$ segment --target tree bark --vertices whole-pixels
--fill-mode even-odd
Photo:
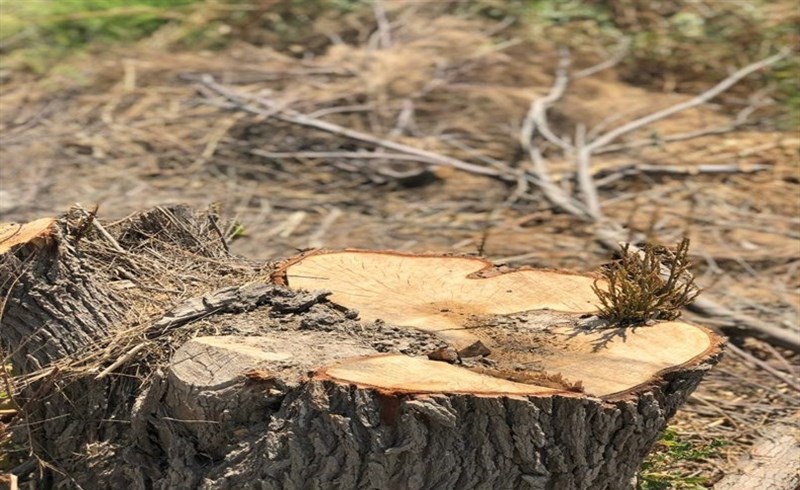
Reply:
[[[591,277],[550,271],[504,271],[476,258],[356,251],[305,254],[274,267],[229,256],[216,217],[179,207],[154,209],[107,227],[76,211],[58,220],[30,225],[3,237],[1,280],[6,301],[0,335],[19,377],[16,398],[23,408],[15,436],[49,467],[20,477],[38,479],[45,487],[122,488],[385,489],[469,488],[504,489],[632,489],[637,469],[669,420],[721,355],[720,338],[704,328],[677,322],[627,329],[597,327],[597,319],[583,318],[592,313]]]
[[[4,297],[2,321],[3,329],[2,338],[5,345],[13,347],[10,352],[16,373],[24,374],[41,369],[55,361],[78,351],[98,338],[106,336],[111,324],[121,318],[120,305],[111,292],[103,287],[92,267],[81,260],[81,253],[72,234],[79,231],[74,216],[66,216],[60,221],[45,219],[22,226],[9,227],[8,235],[0,247],[10,247],[14,245],[13,239],[33,233],[33,237],[12,253],[3,253],[0,257],[0,297]]]

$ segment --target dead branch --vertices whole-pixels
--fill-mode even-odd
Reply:
[[[534,145],[533,138],[537,132],[556,145],[567,151],[572,151],[573,147],[553,134],[548,125],[546,112],[548,108],[562,97],[568,85],[569,80],[568,71],[570,64],[569,53],[565,50],[560,50],[560,59],[553,84],[547,95],[532,102],[519,132],[519,143],[529,156],[532,164],[531,172],[528,177],[544,194],[547,199],[556,207],[582,219],[591,218],[583,205],[555,184],[550,177],[545,161],[538,147]]]
[[[659,135],[645,139],[629,142],[604,146],[595,150],[593,154],[602,154],[616,152],[674,142],[689,140],[702,137],[727,133],[736,129],[745,123],[746,119],[741,120],[738,118],[733,122],[715,127],[702,129],[688,132],[665,135]],[[756,110],[751,105],[745,110]]]
[[[606,175],[598,179],[593,183],[599,188],[625,177],[641,174],[656,175],[687,176],[693,176],[705,174],[719,175],[724,174],[748,174],[761,172],[774,168],[770,165],[758,164],[747,165],[743,164],[708,164],[689,167],[685,166],[663,165],[639,164],[632,163],[611,169],[607,168],[595,174],[595,178],[601,173]]]
[[[285,158],[308,159],[341,159],[364,160],[390,160],[405,161],[423,163],[431,165],[439,165],[438,161],[436,160],[415,155],[411,155],[404,153],[391,153],[331,151],[327,152],[323,151],[318,152],[312,151],[288,152],[273,152],[256,149],[249,152],[252,154],[268,158],[279,159]]]
[[[800,335],[789,329],[778,326],[748,314],[737,312],[706,297],[699,297],[688,309],[703,316],[715,318],[720,329],[729,336],[750,336],[779,347],[785,348],[795,352],[800,352]]]
[[[576,132],[576,161],[577,181],[582,193],[587,211],[592,220],[597,221],[601,220],[603,216],[597,192],[597,188],[592,176],[591,169],[591,150],[585,145],[585,127],[580,123]]]
[[[137,344],[127,352],[98,374],[95,379],[99,380],[104,378],[110,374],[116,369],[127,363],[131,360],[143,349],[148,346],[148,342],[142,342]]]
[[[377,137],[332,123],[312,118],[306,115],[279,105],[272,101],[266,99],[238,93],[214,81],[212,76],[203,76],[200,81],[203,85],[227,100],[236,108],[267,117],[274,117],[282,121],[309,127],[388,149],[423,158],[427,161],[436,162],[435,165],[450,167],[467,172],[497,178],[506,181],[514,182],[513,172],[506,168],[499,170],[476,165],[436,153]]]
[[[735,471],[728,474],[713,487],[717,490],[730,490],[758,488],[777,490],[792,490],[797,488],[800,483],[800,468],[798,464],[800,457],[800,431],[798,427],[800,421],[797,416],[771,424],[762,431],[762,437],[756,441],[754,445],[748,453],[739,463]]]
[[[93,220],[92,225],[103,237],[107,241],[108,241],[115,250],[120,253],[126,253],[125,251],[114,238],[105,228],[99,221]],[[96,213],[96,209],[92,212],[85,209],[79,204],[74,205],[87,219],[91,216]]]
[[[769,66],[785,58],[790,52],[789,48],[785,48],[775,55],[753,63],[738,70],[711,88],[687,101],[666,108],[630,122],[608,132],[592,141],[587,147],[590,153],[596,151],[620,137],[631,132],[686,110],[702,105],[725,91],[744,78],[753,73]]]
[[[762,369],[770,374],[786,385],[799,392],[800,392],[800,384],[790,374],[779,371],[766,362],[762,361],[745,350],[738,348],[736,345],[730,344],[726,348],[749,363],[754,366]]]
[[[382,0],[373,0],[372,4],[377,26],[377,33],[379,37],[381,49],[386,49],[392,46],[391,25],[388,19]]]
[[[562,48],[559,52],[559,60],[554,81],[549,93],[544,97],[535,99],[531,104],[520,130],[520,143],[524,149],[530,145],[533,137],[537,132],[550,142],[569,154],[573,149],[572,145],[555,135],[549,127],[547,116],[547,109],[562,98],[569,84],[569,76],[568,71],[571,64],[571,60],[568,49]]]
[[[542,191],[545,196],[556,209],[561,209],[581,219],[589,219],[588,211],[583,206],[583,204],[576,200],[553,182],[549,176],[545,161],[538,149],[534,147],[529,147],[529,154],[533,164],[533,173],[528,175],[528,178]]]
[[[621,39],[619,44],[616,49],[614,55],[610,58],[600,63],[574,73],[572,78],[578,79],[587,77],[613,67],[620,63],[628,53],[632,43],[632,39],[626,36]]]

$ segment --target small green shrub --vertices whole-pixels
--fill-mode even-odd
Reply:
[[[674,250],[656,244],[647,244],[641,250],[635,249],[629,244],[622,245],[619,255],[619,259],[605,266],[601,275],[608,288],[601,287],[599,279],[594,282],[593,289],[600,301],[599,316],[616,326],[625,326],[641,324],[651,320],[674,320],[680,316],[682,308],[691,303],[699,293],[699,289],[695,286],[693,277],[689,271],[690,264],[688,257],[689,240],[685,237]]]
[[[129,41],[147,37],[168,22],[181,18],[185,12],[179,9],[198,2],[197,0],[71,0],[28,2],[17,0],[0,0],[4,23],[0,25],[0,39],[6,39],[11,36],[18,35],[27,27],[32,38],[37,37],[54,45],[66,48],[80,47],[91,41]]]

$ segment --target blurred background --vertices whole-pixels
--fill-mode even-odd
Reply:
[[[0,0],[0,221],[22,221],[66,211],[71,204],[99,205],[99,216],[110,221],[151,206],[180,202],[219,212],[233,222],[225,231],[234,252],[256,259],[276,259],[310,247],[352,247],[482,254],[498,263],[591,271],[610,258],[608,240],[654,241],[671,245],[689,235],[698,284],[721,306],[800,336],[800,219],[798,7],[792,0],[471,0]],[[709,377],[642,468],[641,488],[705,488],[731,469],[768,422],[800,409],[797,351],[743,334],[725,360]],[[716,319],[691,314],[689,318],[713,326]]]

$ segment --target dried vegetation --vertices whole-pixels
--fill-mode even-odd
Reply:
[[[19,221],[59,213],[74,202],[100,203],[102,216],[123,216],[145,207],[179,201],[203,207],[216,198],[239,223],[232,251],[258,258],[276,258],[303,247],[353,247],[481,253],[504,264],[583,269],[603,262],[608,250],[596,239],[608,222],[619,224],[627,242],[675,243],[684,235],[692,240],[698,287],[729,310],[756,316],[780,328],[797,330],[800,305],[799,137],[785,128],[792,120],[785,80],[797,71],[791,56],[775,62],[771,71],[752,74],[717,99],[638,128],[594,150],[587,166],[576,166],[574,149],[591,144],[612,128],[687,101],[729,75],[732,70],[769,56],[792,37],[782,31],[795,13],[791,2],[768,2],[751,19],[732,2],[584,2],[581,12],[559,9],[556,2],[540,2],[535,10],[506,8],[516,2],[382,2],[385,8],[319,9],[287,34],[264,26],[290,25],[286,3],[256,14],[251,23],[228,22],[218,11],[206,18],[233,27],[235,35],[222,52],[168,51],[163,44],[175,40],[175,26],[168,25],[136,46],[114,47],[88,61],[73,57],[44,77],[9,68],[2,73],[0,140],[4,153],[0,194],[0,219]],[[682,438],[702,444],[715,437],[731,443],[699,461],[671,460],[657,469],[713,481],[732,466],[762,423],[800,409],[797,354],[749,339],[713,372],[676,423]],[[185,270],[167,281],[123,261],[119,266],[139,276],[127,293],[161,297],[149,287],[171,291],[164,298],[176,303],[193,295],[192,278],[206,276]],[[546,135],[525,126],[533,103],[553,92],[560,63],[559,40],[572,47],[566,90],[545,109]],[[545,190],[564,193],[580,212],[593,196],[602,214],[599,220],[576,216],[553,203]],[[605,69],[581,78],[575,75],[614,59]],[[632,39],[628,49],[616,58],[622,34]],[[700,320],[713,326],[728,320],[719,317]],[[481,168],[459,169],[454,160]],[[125,346],[107,355],[125,355]]]

